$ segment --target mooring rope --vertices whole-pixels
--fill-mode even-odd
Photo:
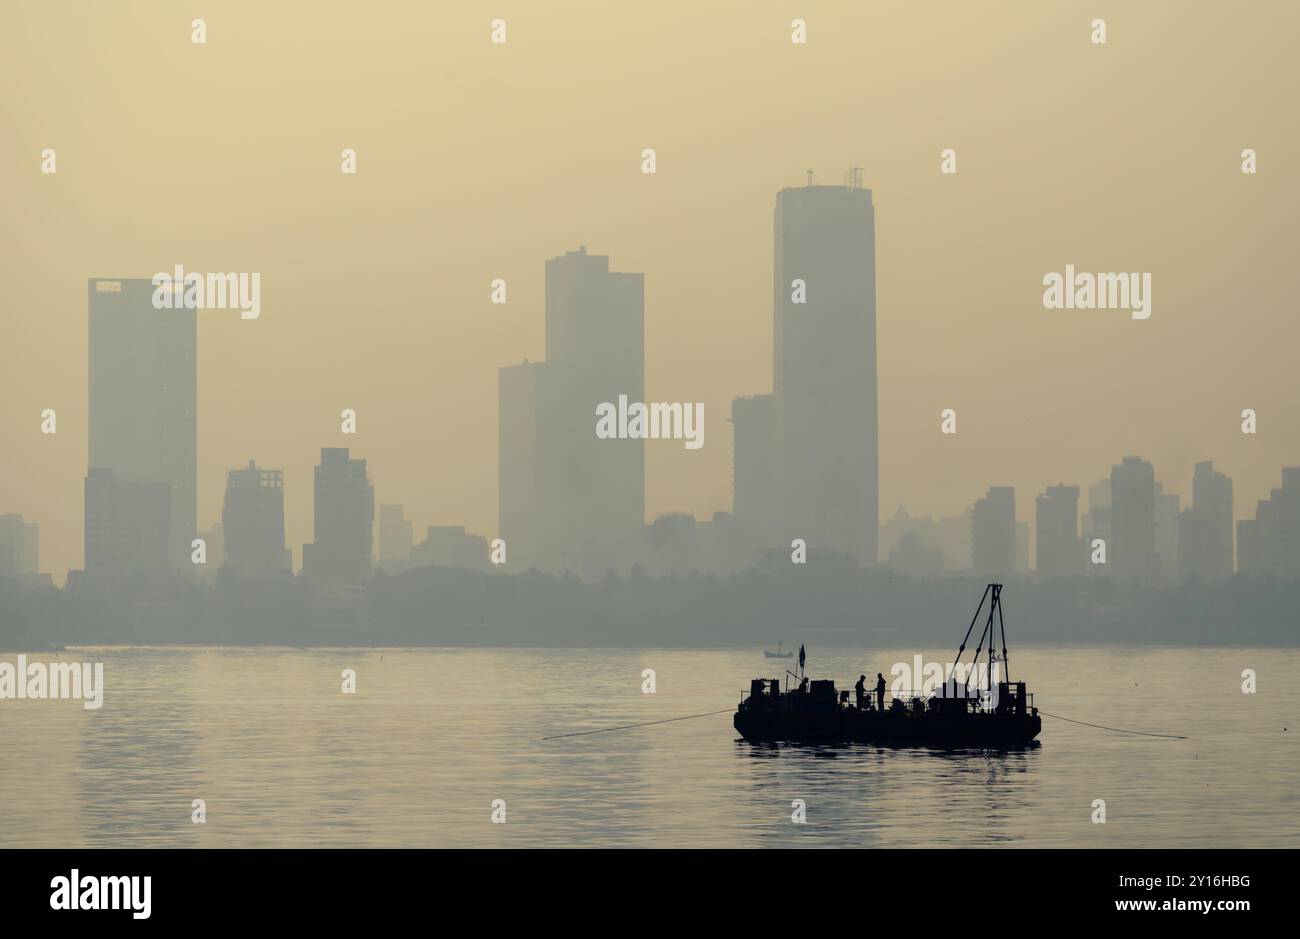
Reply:
[[[734,713],[734,707],[717,711],[659,720],[571,733],[548,736],[540,739],[548,740],[622,730],[672,722],[725,713]]]
[[[1117,728],[1080,721],[1048,713],[1040,709],[1039,714],[1072,723],[1104,730],[1129,734],[1172,739],[1189,739],[1188,737],[1180,735],[1162,734]]]

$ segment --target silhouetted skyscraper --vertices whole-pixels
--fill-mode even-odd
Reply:
[[[1208,528],[1206,577],[1226,577],[1231,575],[1235,568],[1233,486],[1232,480],[1224,474],[1215,470],[1211,460],[1195,464],[1193,483],[1193,506],[1198,512],[1205,511],[1204,517]]]
[[[1079,487],[1062,485],[1050,486],[1036,500],[1036,569],[1040,576],[1072,576],[1082,572],[1085,554],[1078,532],[1078,514]]]
[[[1147,583],[1154,578],[1156,571],[1155,536],[1155,488],[1154,469],[1151,464],[1137,457],[1124,457],[1122,463],[1111,468],[1111,495],[1112,499],[1110,561],[1114,575],[1121,580]]]
[[[1232,482],[1227,476],[1214,470],[1212,462],[1207,461],[1195,464],[1192,506],[1179,517],[1179,568],[1181,576],[1196,576],[1206,581],[1230,576],[1233,571],[1233,527]]]
[[[1014,487],[989,487],[986,496],[974,502],[971,515],[972,549],[972,566],[980,576],[997,579],[1009,577],[1015,569],[1016,555],[1016,525]]]
[[[735,398],[732,403],[733,461],[733,514],[756,547],[771,548],[779,540],[780,522],[780,477],[775,436],[773,394]]]
[[[351,459],[347,448],[322,448],[320,465],[314,471],[315,541],[303,547],[303,572],[310,580],[342,586],[363,585],[369,578],[373,553],[374,490],[367,476],[365,459]]]
[[[783,189],[777,196],[775,212],[774,315],[774,371],[775,423],[781,463],[784,528],[782,539],[804,538],[811,548],[851,553],[867,564],[875,563],[879,547],[875,255],[874,211],[871,190],[849,186],[812,186]]]
[[[1156,496],[1155,521],[1155,547],[1157,559],[1158,575],[1164,579],[1176,579],[1179,575],[1179,517],[1181,513],[1180,498],[1176,493],[1164,493],[1162,484],[1158,481],[1155,488]]]
[[[645,520],[644,440],[638,439],[600,439],[595,436],[596,408],[603,402],[618,402],[621,394],[632,402],[644,402],[644,274],[609,271],[609,257],[589,255],[584,246],[546,262],[547,373],[542,380],[542,405],[549,411],[545,425],[551,432],[539,442],[543,451],[542,552],[565,559],[564,567],[592,576],[630,567],[630,554],[635,552]]]
[[[1283,487],[1272,489],[1269,498],[1257,503],[1255,519],[1238,522],[1238,556],[1239,568],[1242,572],[1295,578],[1300,577],[1300,467],[1287,467],[1282,470]]]
[[[171,568],[169,547],[170,513],[175,501],[175,488],[163,482],[144,482],[116,478],[109,469],[91,468],[85,480],[85,572],[96,578],[116,580],[137,575],[164,575]]]
[[[225,563],[236,573],[247,576],[291,573],[291,556],[285,542],[283,471],[259,469],[251,459],[247,468],[228,471],[222,517]]]
[[[1085,554],[1084,572],[1093,575],[1110,574],[1111,512],[1111,489],[1110,478],[1106,477],[1088,486],[1088,508],[1082,519],[1081,528]],[[1106,547],[1106,557],[1104,562],[1094,562],[1094,557],[1098,557],[1095,543],[1100,540]]]
[[[148,279],[92,279],[88,282],[89,362],[88,468],[109,470],[115,483],[162,483],[170,488],[169,528],[165,535],[170,566],[177,571],[190,572],[191,543],[196,534],[196,311],[192,309],[154,309],[154,287]],[[126,511],[134,498],[125,496],[117,500],[117,511]],[[117,526],[136,530],[138,524],[119,517]]]
[[[503,368],[500,373],[501,443],[501,524],[511,567],[534,564],[543,570],[569,570],[586,577],[597,577],[610,570],[627,570],[638,547],[644,519],[644,441],[640,439],[603,439],[596,437],[597,407],[603,403],[644,402],[644,275],[609,271],[609,257],[588,254],[585,246],[546,262],[546,362]]]

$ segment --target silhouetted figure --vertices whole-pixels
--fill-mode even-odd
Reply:
[[[856,701],[856,705],[859,710],[864,710],[866,697],[865,684],[865,674],[859,676],[859,680],[855,683]]]
[[[877,708],[882,711],[884,710],[884,698],[886,683],[881,673],[878,673],[876,685]]]

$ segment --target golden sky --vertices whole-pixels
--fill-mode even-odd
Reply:
[[[1191,2],[679,2],[60,2],[10,4],[0,29],[0,158],[5,276],[0,281],[0,507],[42,524],[42,566],[59,580],[82,561],[82,487],[86,466],[86,278],[187,270],[261,272],[262,318],[246,322],[234,311],[199,312],[199,527],[219,518],[225,471],[250,460],[286,470],[286,524],[296,566],[311,531],[311,470],[322,446],[347,446],[369,462],[378,502],[404,502],[417,528],[455,523],[494,537],[497,511],[497,367],[543,356],[543,260],[582,245],[645,277],[647,399],[705,402],[706,446],[647,442],[647,512],[690,511],[702,518],[730,506],[730,399],[771,389],[772,213],[776,192],[816,169],[817,181],[838,183],[848,165],[862,166],[876,206],[882,511],[956,513],[994,483],[1016,485],[1018,516],[1032,520],[1033,496],[1051,483],[1089,484],[1130,452],[1149,458],[1167,489],[1189,496],[1193,461],[1208,459],[1233,478],[1239,518],[1280,482],[1280,466],[1300,463],[1300,415],[1296,377],[1300,150],[1295,117],[1300,4]],[[1045,311],[1041,278],[1069,263],[1081,270],[1152,273],[1152,318],[1139,323],[1121,311]],[[957,410],[958,435],[940,436],[939,412]],[[357,150],[358,175],[339,173],[341,149]],[[509,303],[488,302],[494,277],[508,280]],[[41,409],[57,409],[58,434],[40,434]],[[359,433],[340,434],[341,409],[357,410]],[[939,173],[941,149],[957,150],[957,175]],[[1239,413],[1257,409],[1259,434],[1242,435]],[[807,19],[808,44],[790,43],[792,18]],[[508,21],[507,44],[488,42],[493,18]],[[1240,152],[1258,151],[1258,175],[1240,173]],[[644,147],[657,149],[657,175],[639,172]],[[56,149],[58,174],[40,173],[40,152]],[[191,43],[192,18],[206,19],[207,45]],[[1091,44],[1092,21],[1106,18],[1107,44]]]

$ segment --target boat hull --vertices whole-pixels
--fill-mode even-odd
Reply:
[[[955,714],[903,711],[860,711],[849,707],[832,711],[795,713],[772,710],[742,709],[733,716],[733,726],[748,742],[835,743],[867,743],[892,746],[926,746],[948,748],[1001,748],[1023,746],[1034,740],[1041,731],[1041,718],[1035,714],[961,713]]]

